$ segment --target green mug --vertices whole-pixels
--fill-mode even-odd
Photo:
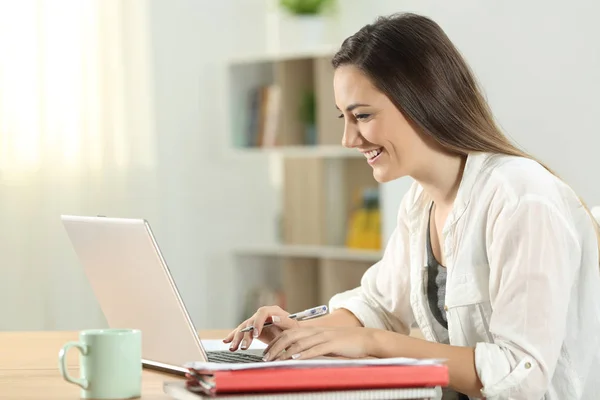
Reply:
[[[79,332],[79,341],[66,343],[59,353],[59,367],[61,374],[66,381],[81,386],[81,398],[88,399],[127,399],[141,396],[142,360],[141,356],[142,344],[141,330],[129,329],[97,329],[95,330],[86,330]],[[79,348],[80,378],[75,378],[69,375],[66,366],[66,354],[71,347]]]

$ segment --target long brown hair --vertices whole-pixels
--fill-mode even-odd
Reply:
[[[344,65],[352,65],[360,69],[380,91],[387,96],[420,133],[433,139],[449,152],[462,155],[474,152],[488,152],[529,158],[538,162],[554,175],[552,170],[529,154],[515,146],[503,133],[497,125],[487,102],[484,98],[471,70],[460,53],[437,23],[426,17],[410,13],[403,13],[379,18],[372,24],[367,25],[344,41],[332,61],[334,68]],[[600,250],[600,229],[585,203],[580,199],[593,222],[598,238],[598,245]]]

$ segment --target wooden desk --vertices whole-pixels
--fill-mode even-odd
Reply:
[[[0,399],[5,400],[38,400],[42,398],[46,400],[62,400],[79,399],[80,388],[63,380],[58,369],[58,352],[66,342],[78,340],[78,332],[43,331],[41,332],[0,332]],[[162,385],[164,381],[183,379],[177,376],[144,369],[142,383],[142,400],[166,400],[171,398],[163,393]],[[68,354],[67,365],[72,376],[78,376],[78,351],[72,351]],[[204,339],[219,339],[224,337],[229,331],[201,331],[200,336]],[[411,335],[421,337],[419,330],[414,330]]]
[[[58,369],[58,352],[66,342],[78,340],[78,332],[0,332],[0,398],[4,400],[61,400],[79,399],[80,388],[63,380]],[[183,379],[176,376],[148,370],[144,370],[142,382],[142,400],[166,400],[171,398],[163,393],[162,385],[164,381]],[[70,372],[74,376],[78,376],[78,351],[70,351],[67,363]],[[221,339],[227,332],[225,331],[201,331],[202,339]]]

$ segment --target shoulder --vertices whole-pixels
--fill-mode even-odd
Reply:
[[[501,210],[507,211],[527,204],[541,206],[570,217],[574,213],[582,215],[586,213],[582,203],[576,193],[563,181],[539,162],[531,158],[487,153],[470,154],[470,167],[465,169],[461,184],[464,190],[459,201],[478,213],[489,214],[496,214]],[[423,188],[418,182],[414,181],[402,199],[398,214],[398,222],[406,221],[412,215],[419,215],[426,211],[427,205],[430,200]]]
[[[574,191],[563,181],[539,162],[535,160],[523,157],[502,155],[490,155],[482,166],[472,196],[480,196],[484,194],[491,194],[490,198],[508,205],[530,200],[536,200],[551,203],[562,208],[578,207],[583,206]]]
[[[469,156],[471,160],[471,167],[465,169],[461,184],[466,192],[466,201],[482,204],[486,199],[500,201],[507,203],[516,202],[537,197],[549,200],[561,201],[565,199],[570,199],[577,205],[581,205],[578,197],[570,187],[552,172],[536,160],[523,157],[486,153],[477,153]],[[430,200],[421,185],[415,181],[403,197],[399,213],[407,214],[423,207]]]
[[[471,202],[486,216],[485,220],[492,224],[492,228],[496,223],[505,224],[509,221],[518,224],[525,224],[529,223],[539,225],[552,223],[555,228],[559,226],[567,232],[577,241],[581,240],[582,235],[596,238],[591,219],[582,202],[578,196],[569,185],[537,161],[523,157],[496,155],[490,157],[482,167],[479,173],[480,177],[471,197]]]

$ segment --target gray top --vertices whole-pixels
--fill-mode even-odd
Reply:
[[[436,319],[444,328],[448,328],[446,313],[444,308],[445,304],[446,281],[447,273],[447,269],[437,261],[433,252],[431,242],[430,226],[432,206],[429,212],[429,219],[427,231],[427,237],[426,241],[427,245],[427,264],[428,278],[427,293],[429,306],[432,313]]]
[[[429,219],[427,231],[427,268],[428,272],[427,285],[427,293],[429,306],[433,315],[440,324],[446,329],[448,329],[447,318],[445,308],[445,299],[447,270],[436,259],[432,249],[431,242],[430,225],[433,202],[429,212]],[[469,400],[468,396],[457,392],[449,388],[443,388],[442,400]]]

